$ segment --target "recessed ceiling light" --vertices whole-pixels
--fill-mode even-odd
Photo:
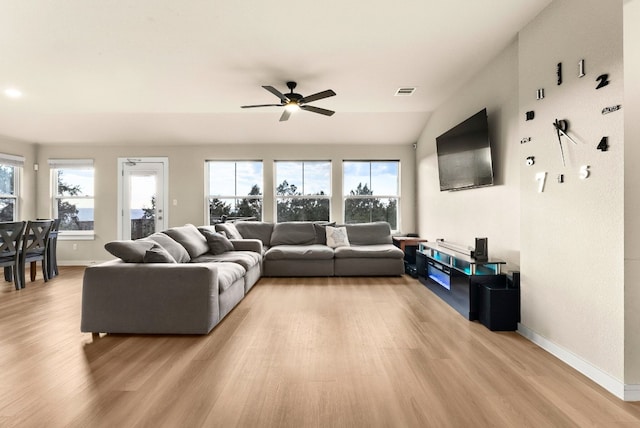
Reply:
[[[15,99],[22,97],[22,95],[23,95],[21,91],[15,88],[8,88],[4,90],[4,92],[5,96]]]

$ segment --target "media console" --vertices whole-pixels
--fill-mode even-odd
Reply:
[[[497,259],[478,260],[465,253],[463,247],[441,241],[421,243],[416,254],[416,262],[419,279],[423,284],[467,319],[480,321],[491,330],[516,330],[520,315],[519,272],[508,275],[502,273],[502,267],[507,263]]]

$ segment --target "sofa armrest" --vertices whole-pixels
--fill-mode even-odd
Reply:
[[[232,245],[233,243],[235,251],[250,251],[260,253],[258,254],[263,254],[263,244],[261,240],[257,239],[231,239]]]
[[[218,278],[218,270],[214,263],[186,263],[182,264],[164,263],[124,263],[120,259],[85,268],[83,281],[81,331],[90,332],[120,333],[205,334],[219,321]]]

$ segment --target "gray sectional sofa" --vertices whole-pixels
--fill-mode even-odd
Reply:
[[[341,226],[308,222],[273,223],[261,222],[237,222],[197,228],[191,225],[173,228],[136,241],[113,241],[104,246],[116,259],[89,267],[85,270],[83,282],[81,332],[98,333],[179,334],[206,334],[236,306],[262,276],[398,276],[404,272],[403,252],[392,244],[390,225],[384,222]],[[342,240],[327,233],[327,228]]]
[[[263,245],[263,276],[397,276],[404,272],[403,252],[393,245],[390,225],[385,222],[339,225],[317,222],[294,222],[276,223],[248,221],[244,222],[216,224],[216,229],[235,239],[259,239]],[[345,228],[349,244],[335,247],[327,246],[326,227]]]

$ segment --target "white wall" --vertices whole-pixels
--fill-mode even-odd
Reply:
[[[624,57],[625,93],[624,106],[625,128],[625,166],[624,171],[625,189],[624,193],[625,201],[625,347],[625,383],[640,385],[640,169],[637,164],[640,159],[640,102],[640,56],[637,51],[640,44],[640,0],[634,0],[625,2],[624,9]]]
[[[556,0],[519,34],[520,121],[522,136],[532,137],[532,141],[521,146],[521,159],[534,154],[536,161],[534,167],[521,167],[521,211],[522,323],[531,333],[584,360],[603,376],[619,382],[624,379],[624,222],[623,165],[624,155],[623,116],[621,112],[601,115],[602,107],[623,103],[622,18],[622,1],[610,1],[605,8],[599,0]],[[570,132],[580,143],[576,146],[564,140],[566,167],[562,164],[557,136],[552,124],[555,118],[569,120]],[[548,179],[543,193],[538,192],[534,177],[537,172],[548,172]],[[606,87],[596,91],[596,77],[607,72],[611,83]],[[595,148],[602,136],[609,136],[610,149],[604,153]],[[590,165],[591,176],[584,181],[577,177],[581,165]],[[563,85],[556,85],[556,65],[560,61],[563,65]],[[578,78],[578,61],[585,58],[586,77]],[[525,111],[535,110],[535,120],[524,122]],[[545,99],[537,101],[535,95],[537,88],[545,88]],[[556,181],[557,174],[564,174],[565,182],[560,184]]]
[[[401,161],[401,189],[400,222],[401,232],[415,232],[415,151],[411,145],[352,145],[348,146],[330,145],[279,145],[245,144],[239,145],[162,146],[158,147],[140,146],[40,145],[38,151],[38,159],[41,168],[38,174],[38,189],[50,189],[47,158],[94,158],[96,195],[95,202],[95,225],[96,239],[92,241],[58,241],[58,257],[61,264],[85,264],[112,258],[103,248],[105,243],[117,238],[117,157],[169,157],[169,201],[177,200],[177,206],[169,205],[169,226],[178,226],[187,223],[202,224],[206,221],[204,189],[205,160],[221,159],[238,160],[263,160],[265,180],[264,189],[273,189],[273,160],[331,160],[333,165],[332,184],[333,201],[331,214],[332,220],[340,222],[342,218],[341,194],[342,190],[342,160],[370,159],[375,160],[391,159]],[[38,216],[51,216],[50,195],[42,191],[38,198]],[[264,220],[273,221],[273,200],[265,196],[264,203]],[[73,250],[73,243],[78,249]]]
[[[20,141],[16,141],[0,136],[0,153],[25,157],[25,166],[22,171],[20,179],[20,199],[18,205],[18,220],[27,220],[34,219],[36,215],[36,207],[37,191],[35,179],[35,174],[33,166],[36,159],[36,145]]]
[[[519,138],[517,119],[518,103],[518,79],[517,44],[515,40],[480,73],[449,100],[435,110],[419,139],[417,154],[418,223],[420,236],[432,240],[440,238],[465,245],[473,245],[475,237],[487,237],[490,257],[503,259],[508,262],[508,270],[518,270],[520,262],[520,201],[518,144]],[[486,107],[487,111],[492,145],[495,180],[495,186],[452,192],[440,192],[435,142],[436,137]]]
[[[638,400],[640,373],[640,221],[639,170],[632,161],[640,158],[640,145],[632,143],[640,137],[640,66],[637,53],[640,0],[625,2],[626,78],[623,72],[623,0],[608,1],[605,8],[599,0],[555,0],[519,33],[518,39],[452,97],[434,111],[419,140],[417,155],[418,222],[420,234],[430,239],[443,238],[471,245],[474,236],[488,236],[490,256],[503,258],[521,270],[522,312],[521,332],[621,397]],[[435,137],[486,106],[488,110],[494,148],[497,186],[451,193],[439,193]],[[578,147],[564,141],[567,165],[562,165],[557,137],[552,124],[555,118],[569,120],[571,134],[581,142]],[[535,177],[536,172],[548,172],[545,191],[539,194]],[[608,72],[611,84],[596,92],[597,75]],[[624,103],[623,111],[602,116],[601,108]],[[602,136],[609,136],[610,148],[606,153],[595,149]],[[580,166],[589,164],[591,175],[586,181],[577,178]],[[556,85],[556,63],[563,62],[563,85]],[[585,59],[587,76],[577,78],[578,60]],[[545,88],[546,97],[538,102],[535,96],[537,88]],[[525,112],[535,110],[535,120],[525,122]],[[535,156],[536,162],[532,167],[525,166],[526,156]],[[522,137],[532,137],[531,143],[519,144]],[[564,174],[564,184],[557,183],[557,174]]]

